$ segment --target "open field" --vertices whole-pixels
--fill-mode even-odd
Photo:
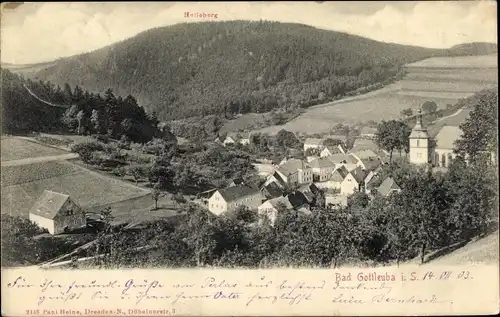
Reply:
[[[150,192],[131,184],[95,173],[67,162],[52,162],[31,165],[14,166],[7,168],[6,176],[2,175],[1,209],[2,213],[23,216],[27,216],[30,208],[45,189],[68,194],[78,203],[84,207],[94,207],[118,202],[146,195]]]
[[[23,159],[39,157],[50,156],[54,156],[58,155],[67,154],[68,152],[60,149],[44,146],[27,140],[14,137],[4,137],[1,141],[1,162]]]
[[[303,114],[283,125],[276,125],[257,130],[265,133],[274,134],[283,129],[297,133],[320,133],[329,132],[337,123],[352,124],[360,124],[372,120],[377,121],[401,118],[400,111],[409,108],[416,110],[427,100],[434,100],[440,109],[444,108],[449,104],[454,104],[461,98],[467,97],[478,91],[497,86],[498,69],[496,61],[497,55],[488,55],[486,56],[473,56],[461,58],[448,58],[430,59],[408,65],[407,74],[402,80],[375,91],[363,95],[347,98],[329,103],[308,108]]]

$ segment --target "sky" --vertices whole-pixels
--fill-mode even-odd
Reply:
[[[488,42],[497,43],[496,1],[483,1],[408,1],[344,2],[338,1],[288,2],[282,1],[260,2],[132,2],[105,3],[89,2],[2,3],[1,22],[1,61],[18,64],[43,62],[94,50],[131,37],[150,28],[186,22],[237,20],[267,20],[307,24],[319,28],[350,33],[380,41],[436,48],[447,48],[457,44],[472,42]],[[185,17],[185,12],[213,14],[218,16],[205,18]]]

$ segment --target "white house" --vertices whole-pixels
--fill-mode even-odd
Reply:
[[[316,182],[321,182],[325,181],[330,178],[330,176],[335,169],[336,168],[336,164],[327,158],[325,157],[321,157],[323,158],[318,158],[310,162],[309,164],[311,168],[313,175],[313,181]]]
[[[307,138],[304,142],[304,152],[305,152],[309,149],[317,149],[321,150],[323,147],[323,139],[315,138]]]
[[[292,186],[309,183],[313,182],[313,175],[312,170],[309,164],[299,159],[291,158],[284,163],[278,166],[276,171],[288,186]]]
[[[47,190],[45,190],[31,209],[29,213],[29,220],[35,223],[40,227],[48,230],[50,234],[58,234],[66,232],[86,226],[86,218],[83,209],[67,195]]]
[[[218,215],[228,211],[232,211],[241,206],[245,206],[251,209],[257,209],[262,202],[264,198],[261,192],[257,187],[247,184],[243,184],[239,185],[233,186],[224,189],[218,190],[209,198],[208,205],[209,209],[213,214]]]
[[[325,189],[336,190],[340,190],[342,182],[349,172],[348,171],[343,165],[335,170],[330,174],[329,178],[322,182],[316,182],[315,184],[318,188]]]
[[[364,170],[360,166],[350,172],[344,179],[341,184],[341,194],[348,196],[360,191],[364,190],[365,180],[369,174],[368,172]]]
[[[251,140],[251,133],[241,134],[239,133],[229,132],[223,142],[224,147],[225,146],[229,145],[233,145],[237,143],[244,145],[246,145],[250,144]]]
[[[395,182],[391,177],[387,177],[381,184],[377,189],[377,192],[381,195],[385,197],[386,197],[395,192],[399,192],[402,190],[401,189]]]
[[[272,226],[276,222],[277,215],[281,208],[287,210],[294,209],[288,198],[281,196],[283,197],[278,197],[268,200],[261,204],[258,208],[258,213],[267,217],[270,221]]]

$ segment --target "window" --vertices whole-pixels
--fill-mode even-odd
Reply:
[[[419,144],[419,140],[415,141],[417,142],[416,146],[419,147],[420,145]]]

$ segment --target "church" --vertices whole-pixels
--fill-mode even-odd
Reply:
[[[426,128],[422,124],[422,119],[421,110],[419,109],[416,119],[416,123],[409,137],[409,157],[410,163],[418,165],[424,165],[432,162],[431,150],[430,145],[430,138]]]
[[[459,139],[462,135],[461,129],[457,126],[452,126],[444,125],[433,139],[431,138],[427,130],[422,123],[422,117],[421,110],[419,110],[416,117],[417,121],[409,137],[409,159],[411,164],[420,165],[431,164],[435,167],[442,168],[448,168],[455,157],[454,148],[455,141]]]

